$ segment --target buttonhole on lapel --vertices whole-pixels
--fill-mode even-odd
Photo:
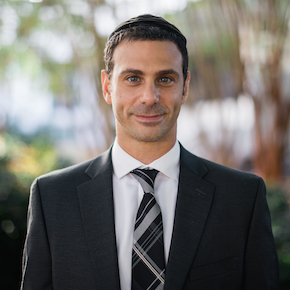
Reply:
[[[206,195],[206,193],[200,189],[198,188],[196,188],[196,191],[201,194],[204,195]]]

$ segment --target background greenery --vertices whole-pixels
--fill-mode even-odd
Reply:
[[[5,133],[1,136],[0,141],[0,258],[0,289],[6,290],[19,289],[19,283],[21,275],[21,261],[23,246],[26,230],[26,216],[28,201],[28,196],[30,184],[37,175],[62,167],[67,166],[69,163],[59,158],[56,151],[50,142],[42,137],[35,137],[30,141],[25,138]],[[25,144],[22,139],[26,139]]]

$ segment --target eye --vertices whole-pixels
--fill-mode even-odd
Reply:
[[[169,83],[173,80],[171,78],[167,77],[164,77],[160,78],[159,82],[164,83]]]
[[[127,78],[128,81],[134,83],[140,81],[139,77],[135,76],[131,76]]]

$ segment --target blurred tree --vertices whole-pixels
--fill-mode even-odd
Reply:
[[[206,0],[195,3],[191,3],[184,12],[183,23],[189,42],[189,48],[192,62],[190,68],[192,72],[191,95],[191,101],[217,99],[221,101],[228,97],[237,99],[241,95],[247,95],[253,99],[255,112],[255,139],[253,159],[254,170],[267,179],[278,180],[283,176],[283,164],[288,146],[289,134],[290,102],[289,85],[290,73],[289,69],[290,61],[290,37],[288,29],[290,13],[290,0],[257,0],[253,1],[243,0],[233,0],[213,1]],[[220,133],[222,137],[219,143],[212,144],[209,149],[214,152],[213,156],[219,156],[221,162],[228,165],[234,166],[235,154],[233,147],[234,138],[229,130],[224,126]],[[205,146],[209,146],[208,137],[203,135]]]
[[[254,165],[265,178],[275,180],[280,179],[283,175],[283,164],[288,146],[290,109],[290,101],[289,86],[284,84],[289,83],[290,75],[286,63],[289,65],[289,36],[288,31],[290,12],[290,1],[282,1],[269,0],[265,1],[256,1],[256,7],[248,9],[247,5],[237,7],[238,14],[240,25],[241,55],[245,70],[245,82],[244,89],[248,94],[252,95],[255,105],[256,120],[255,125],[255,139]]]
[[[59,1],[49,0],[38,3],[32,3],[24,1],[0,1],[0,23],[2,30],[0,37],[0,60],[1,64],[0,71],[0,86],[2,80],[2,92],[9,98],[15,86],[14,77],[22,74],[28,77],[42,87],[46,86],[54,98],[54,106],[66,109],[72,114],[72,118],[79,118],[83,121],[87,119],[86,130],[91,130],[94,139],[93,143],[99,145],[98,151],[102,151],[110,145],[114,138],[114,124],[111,110],[102,97],[102,93],[100,81],[100,72],[103,67],[103,51],[106,39],[98,34],[96,27],[97,10],[104,5],[113,11],[104,0],[97,0],[85,1],[81,0],[73,1]],[[86,149],[88,153],[86,158],[97,155],[96,149],[88,145]],[[82,130],[75,121],[75,131]],[[10,125],[7,117],[2,126]],[[86,110],[81,110],[82,106],[86,106]],[[90,142],[83,137],[83,142]],[[98,129],[102,134],[97,134]]]

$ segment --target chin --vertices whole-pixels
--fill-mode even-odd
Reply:
[[[131,134],[132,137],[137,140],[141,142],[156,142],[163,138],[166,135],[162,133],[164,132],[157,134],[147,134],[144,132],[139,133]]]

